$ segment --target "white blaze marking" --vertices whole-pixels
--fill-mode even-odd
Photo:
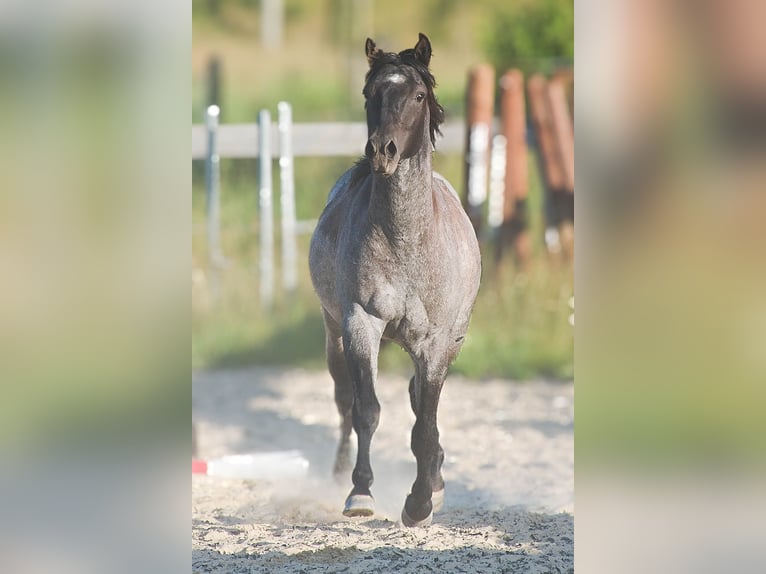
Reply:
[[[390,75],[385,78],[385,80],[389,82],[398,84],[400,83],[404,83],[406,80],[405,76],[401,74],[396,73]]]

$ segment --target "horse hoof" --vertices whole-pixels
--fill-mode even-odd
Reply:
[[[355,495],[349,495],[346,500],[343,515],[349,517],[368,517],[374,515],[374,498],[370,495],[357,494]]]
[[[441,511],[444,503],[445,491],[443,487],[440,491],[434,491],[431,498],[433,511],[435,513]]]
[[[407,527],[425,527],[429,526],[432,522],[433,518],[433,510],[429,515],[423,519],[418,521],[411,518],[409,516],[407,513],[406,508],[403,508],[401,516],[402,524]]]

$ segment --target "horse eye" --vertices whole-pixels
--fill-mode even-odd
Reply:
[[[425,96],[425,94],[421,92],[417,94],[416,99],[417,102],[422,102]]]

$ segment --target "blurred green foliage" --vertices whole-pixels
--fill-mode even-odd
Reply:
[[[527,75],[537,72],[550,73],[558,66],[572,66],[574,54],[574,0],[528,0],[520,3],[506,3],[491,19],[483,44],[490,61],[498,71],[504,71],[512,67],[519,68]]]

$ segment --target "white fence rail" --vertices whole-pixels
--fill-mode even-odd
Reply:
[[[353,157],[362,155],[367,139],[367,128],[364,122],[327,122],[323,123],[296,123],[292,125],[292,157],[322,157],[345,156]],[[221,158],[256,158],[260,156],[258,124],[227,124],[218,126],[218,153]],[[463,153],[465,142],[465,126],[463,122],[449,122],[441,126],[443,137],[437,137],[437,152],[450,153]],[[192,145],[192,159],[205,159],[207,152],[207,132],[206,125],[192,125],[191,141]],[[278,125],[272,125],[271,142],[279,141]],[[278,157],[279,151],[278,146],[272,146],[271,154],[274,158]]]

